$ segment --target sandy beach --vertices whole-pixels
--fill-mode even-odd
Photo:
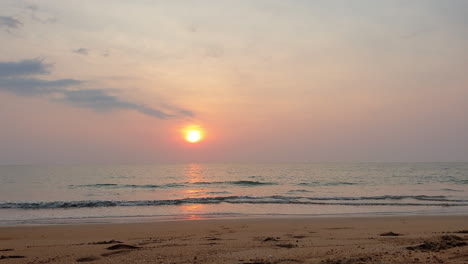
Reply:
[[[97,224],[0,227],[0,263],[74,263],[81,262],[104,263],[280,263],[333,263],[337,264],[366,263],[468,263],[468,216],[390,216],[386,217],[345,218],[259,219],[195,220],[124,224]]]

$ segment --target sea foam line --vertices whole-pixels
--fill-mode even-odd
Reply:
[[[0,202],[0,209],[41,209],[64,208],[84,208],[107,207],[142,206],[158,206],[171,205],[194,204],[218,204],[222,203],[237,204],[289,204],[312,205],[335,205],[358,206],[444,206],[448,207],[455,206],[468,206],[468,200],[456,200],[446,199],[442,196],[385,196],[363,197],[300,197],[278,196],[266,196],[262,197],[250,196],[223,196],[219,197],[190,198],[167,200],[144,200],[130,201],[98,200],[68,201],[34,201],[14,202],[6,201]],[[381,202],[384,200],[394,201],[403,199],[414,200],[406,202]],[[413,202],[415,200],[420,202]]]

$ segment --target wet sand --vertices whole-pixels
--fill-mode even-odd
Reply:
[[[267,219],[197,220],[123,224],[98,224],[0,227],[0,264],[15,263],[213,263],[260,264],[315,263],[338,264],[377,263],[468,263],[468,216],[394,216],[386,217],[345,218]]]

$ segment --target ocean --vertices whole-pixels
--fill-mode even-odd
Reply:
[[[148,165],[95,165],[73,166],[4,165],[0,167],[0,225],[125,222],[164,220],[257,217],[359,216],[441,214],[468,214],[468,163],[376,163],[328,164],[170,164]]]

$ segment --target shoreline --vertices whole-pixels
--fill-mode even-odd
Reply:
[[[366,218],[389,217],[417,217],[460,216],[468,216],[468,212],[456,211],[444,211],[430,210],[428,211],[421,211],[411,212],[405,211],[397,212],[374,212],[352,213],[313,214],[254,214],[232,213],[194,214],[161,215],[111,216],[84,217],[80,218],[73,217],[65,218],[43,218],[23,220],[0,220],[0,228],[4,227],[23,226],[43,226],[66,225],[108,224],[125,224],[140,223],[192,221],[196,220],[200,221],[219,220],[265,219],[304,219],[327,218]]]
[[[468,263],[468,215],[449,216],[439,215],[437,216],[394,216],[348,217],[269,218],[233,219],[214,219],[125,223],[16,226],[0,227],[0,256],[4,256],[0,263],[73,263],[80,262],[103,263],[251,263],[262,264],[311,263],[348,264],[370,263]]]

